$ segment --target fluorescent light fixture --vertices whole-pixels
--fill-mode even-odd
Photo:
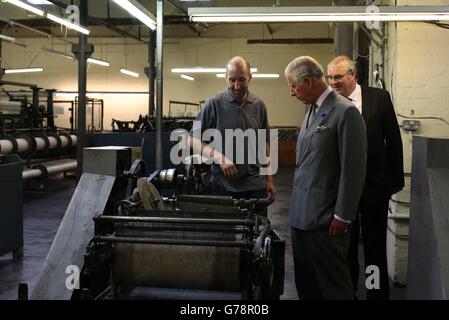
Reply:
[[[196,80],[192,77],[187,75],[181,74],[181,78],[191,81],[192,81]]]
[[[15,38],[13,37],[11,37],[3,35],[0,34],[0,39],[5,40],[12,42],[15,42]]]
[[[174,73],[222,73],[226,72],[226,68],[210,68],[197,67],[193,68],[173,68],[171,71]],[[256,68],[251,68],[251,73],[256,72],[259,70]]]
[[[135,17],[140,21],[147,26],[152,30],[156,30],[156,17],[153,16],[148,10],[144,8],[141,4],[134,0],[114,0],[114,2],[120,6],[130,14]]]
[[[15,5],[21,8],[36,14],[40,16],[44,16],[44,11],[34,7],[28,4],[18,0],[3,0],[3,2],[7,2],[11,4]]]
[[[89,30],[79,25],[74,24],[67,20],[52,14],[48,13],[46,14],[47,18],[51,20],[67,27],[70,29],[72,29],[84,34],[88,35],[90,32]]]
[[[42,72],[43,70],[43,68],[22,68],[20,69],[7,69],[5,70],[5,74],[25,73],[38,72]]]
[[[440,21],[449,20],[449,6],[378,6],[380,12],[370,12],[366,6],[340,6],[326,7],[226,7],[204,8],[189,8],[188,11],[190,17],[193,22],[349,22],[382,21]]]
[[[52,5],[54,4],[46,0],[27,0],[27,2],[35,5]]]
[[[137,78],[139,77],[139,74],[135,72],[131,71],[121,68],[120,71],[121,73]]]
[[[251,75],[253,76],[251,77],[256,78],[279,78],[279,74],[269,74],[259,73],[255,73]],[[225,74],[223,73],[219,73],[221,74],[216,74],[216,77],[219,78],[225,78]]]
[[[59,51],[55,50],[51,48],[42,47],[41,50],[46,52],[56,54],[63,57],[71,60],[75,60],[75,57],[72,55]]]
[[[92,58],[88,58],[87,61],[89,63],[91,63],[103,66],[109,67],[110,65],[110,63],[106,61],[96,59]]]

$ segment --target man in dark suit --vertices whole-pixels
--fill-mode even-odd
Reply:
[[[366,171],[366,134],[364,122],[360,114],[353,104],[333,91],[326,83],[321,65],[312,58],[305,56],[294,59],[286,68],[285,75],[292,95],[305,104],[310,105],[299,134],[296,149],[296,165],[289,214],[289,222],[291,226],[296,288],[301,299],[353,299],[353,291],[347,258],[350,239],[349,225],[356,215]]]
[[[361,113],[365,121],[367,129],[368,153],[366,179],[359,207],[359,213],[353,226],[350,249],[349,260],[354,288],[356,291],[359,277],[358,247],[360,227],[361,227],[365,260],[365,268],[371,265],[379,267],[380,282],[380,288],[367,289],[367,299],[389,299],[389,283],[386,252],[386,237],[389,200],[392,194],[399,192],[404,187],[403,158],[402,143],[398,124],[392,102],[388,91],[376,88],[360,86],[355,82],[356,72],[354,61],[345,56],[338,56],[329,63],[327,71],[327,77],[328,81],[335,91],[352,101]]]

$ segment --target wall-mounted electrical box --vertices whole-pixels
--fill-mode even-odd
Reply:
[[[418,131],[420,128],[420,121],[416,120],[403,120],[402,124],[402,128],[406,131]]]

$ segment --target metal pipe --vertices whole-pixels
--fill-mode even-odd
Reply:
[[[47,169],[47,173],[50,174],[48,175],[62,172],[71,171],[75,170],[77,167],[77,161],[75,160],[72,160],[68,161],[56,161],[53,163],[46,163],[45,166]]]
[[[103,221],[122,222],[140,222],[138,223],[146,222],[169,223],[174,223],[197,224],[208,224],[231,225],[248,225],[249,221],[242,219],[219,219],[197,218],[183,218],[161,217],[139,217],[117,216],[101,216],[94,218],[95,221],[99,220]]]
[[[194,245],[198,246],[235,247],[244,247],[248,245],[248,243],[244,241],[227,241],[205,240],[193,240],[171,239],[137,238],[120,237],[112,236],[95,236],[93,241],[102,242],[129,243],[138,243],[159,244],[163,244]]]
[[[35,165],[30,169],[24,169],[22,172],[22,179],[26,179],[37,178],[47,175],[76,170],[77,166],[77,161],[74,159],[62,159],[58,160],[41,163]]]
[[[38,169],[24,169],[22,172],[22,179],[26,180],[27,179],[37,178],[41,176],[42,174],[42,170]]]
[[[78,97],[79,101],[77,110],[78,112],[78,138],[77,157],[78,163],[77,174],[78,180],[81,176],[83,167],[83,150],[86,145],[86,93],[87,71],[87,38],[86,34],[80,33],[79,36],[78,68]],[[80,0],[80,21],[81,25],[87,25],[88,7],[87,0]]]
[[[345,55],[353,59],[353,22],[349,23],[337,23],[336,34],[336,55]],[[353,6],[355,1],[353,0],[336,0],[336,6]]]
[[[152,30],[150,30],[148,46],[148,59],[149,67],[148,71],[149,83],[149,115],[154,116],[155,106],[154,100],[155,94],[154,95],[155,81],[155,60],[156,38],[156,32]]]
[[[157,87],[157,99],[156,122],[156,170],[163,170],[163,160],[161,134],[162,127],[163,105],[163,23],[164,21],[163,16],[164,0],[157,0],[157,69],[156,67],[157,73],[156,77]]]
[[[2,68],[2,47],[3,41],[4,40],[0,39],[0,68],[1,70]],[[3,75],[0,69],[0,80],[1,79]]]

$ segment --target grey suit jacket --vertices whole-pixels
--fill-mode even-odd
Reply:
[[[316,230],[328,227],[334,213],[346,220],[353,220],[356,214],[359,201],[363,188],[366,171],[367,149],[366,128],[361,114],[353,104],[345,98],[332,91],[323,102],[317,113],[311,120],[307,129],[306,125],[310,110],[307,112],[298,137],[296,149],[296,166],[289,213],[289,222],[291,226],[301,230]]]

